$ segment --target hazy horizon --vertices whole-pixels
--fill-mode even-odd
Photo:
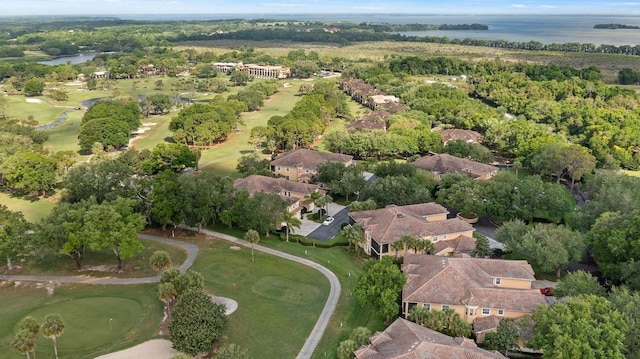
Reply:
[[[559,1],[547,0],[452,0],[445,3],[434,0],[400,0],[395,2],[387,1],[352,0],[348,2],[333,0],[318,1],[280,0],[246,0],[242,2],[207,0],[18,0],[0,0],[1,17],[30,16],[109,16],[162,15],[174,16],[183,15],[216,16],[274,14],[304,15],[341,14],[365,14],[450,15],[604,15],[630,16],[640,15],[640,2],[587,1],[581,0],[563,0]]]

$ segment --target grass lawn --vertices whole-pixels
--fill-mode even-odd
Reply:
[[[314,325],[329,294],[329,283],[320,273],[310,268],[255,251],[255,263],[251,263],[251,250],[243,247],[240,251],[232,250],[229,242],[217,240],[198,240],[201,251],[192,269],[202,273],[207,288],[216,295],[227,296],[236,300],[239,304],[238,310],[230,316],[230,326],[226,333],[224,342],[235,343],[249,350],[251,358],[292,358],[296,356]]]
[[[21,211],[28,221],[34,223],[49,215],[49,214],[55,205],[55,198],[53,197],[35,200],[32,201],[12,196],[6,193],[0,192],[0,203],[6,205],[11,211]]]
[[[305,247],[292,242],[289,243],[277,240],[267,240],[260,243],[266,246],[312,260],[323,265],[336,274],[340,281],[342,288],[340,299],[335,312],[319,345],[312,358],[316,359],[331,358],[336,358],[336,350],[340,341],[346,340],[353,329],[360,326],[368,327],[372,332],[385,329],[383,316],[376,313],[370,308],[362,307],[358,302],[353,291],[362,272],[361,266],[364,260],[349,253],[345,247],[337,247],[326,249],[314,247]]]
[[[206,171],[214,171],[221,175],[227,175],[235,178],[239,176],[235,169],[239,157],[253,151],[252,145],[248,142],[251,128],[258,126],[266,126],[269,119],[273,116],[279,115],[283,116],[289,113],[293,107],[301,98],[296,95],[301,84],[306,82],[299,80],[289,80],[290,87],[281,87],[278,93],[272,95],[270,99],[264,101],[264,105],[260,110],[241,114],[241,119],[244,123],[230,136],[228,140],[210,149],[204,150],[201,158],[199,162],[200,168]]]
[[[0,347],[4,349],[0,353],[0,359],[15,359],[25,356],[9,348],[18,323],[26,316],[34,316],[40,323],[48,313],[59,313],[65,323],[65,330],[62,336],[57,339],[60,358],[91,358],[138,344],[156,336],[162,316],[162,303],[157,299],[156,285],[120,286],[66,285],[55,288],[54,294],[48,296],[46,288],[37,288],[36,283],[23,283],[18,286],[8,284],[0,285]],[[52,340],[39,336],[37,344],[37,358],[44,359],[54,358]]]
[[[48,254],[42,257],[37,257],[24,264],[22,270],[19,274],[24,275],[89,275],[97,277],[120,277],[125,278],[154,276],[159,274],[149,266],[149,258],[156,250],[163,250],[169,252],[173,265],[178,266],[183,263],[186,258],[186,252],[178,247],[147,240],[140,239],[145,249],[140,253],[133,257],[125,260],[125,269],[120,273],[117,272],[117,261],[112,251],[106,250],[98,252],[90,251],[86,251],[83,263],[83,269],[79,271],[75,269],[75,264],[70,256],[62,255]]]

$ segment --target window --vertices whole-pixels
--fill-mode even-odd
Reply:
[[[438,240],[438,236],[433,236],[432,238],[432,242],[437,242]]]
[[[290,171],[290,168],[289,167],[285,167],[285,171],[288,172]]]
[[[482,308],[482,315],[490,315],[490,308]]]
[[[498,315],[500,316],[504,315],[504,309],[498,309],[497,312]]]
[[[501,285],[501,278],[499,277],[497,277],[493,279],[494,286],[495,285]]]
[[[424,303],[423,306],[427,311],[430,311],[431,307],[429,303]]]
[[[466,310],[466,314],[470,316],[474,316],[476,315],[475,312],[475,308],[467,308]]]
[[[309,169],[305,169],[305,173],[309,173]]]
[[[442,305],[441,308],[443,310],[445,310],[449,308],[451,306],[447,305]]]
[[[446,234],[442,236],[444,237],[441,239],[446,240],[447,239],[447,235]]]
[[[281,166],[277,166],[277,170],[280,171],[281,170]]]

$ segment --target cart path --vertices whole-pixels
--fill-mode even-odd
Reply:
[[[336,275],[324,266],[312,261],[260,245],[253,245],[255,250],[308,266],[319,271],[330,281],[330,292],[324,307],[315,325],[296,358],[301,359],[310,359],[315,349],[319,343],[330,320],[336,308],[341,292],[341,286]],[[56,282],[101,285],[128,285],[154,283],[159,282],[160,276],[137,278],[98,278],[85,275],[77,276],[52,276],[10,275],[0,275],[0,280],[25,281],[52,281]],[[163,243],[183,248],[188,253],[185,262],[178,268],[183,273],[193,265],[198,253],[198,247],[193,244],[152,235],[138,234],[139,238]],[[218,232],[203,229],[199,232],[246,247],[251,248],[251,244],[241,239]],[[196,228],[184,226],[180,228],[197,231]]]

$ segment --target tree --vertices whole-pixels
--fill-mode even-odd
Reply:
[[[99,204],[106,200],[113,200],[119,197],[128,197],[133,185],[133,171],[128,165],[119,161],[105,160],[103,161],[93,161],[80,163],[74,166],[69,170],[64,178],[63,185],[65,189],[65,200],[71,203],[76,203],[93,196],[94,196]]]
[[[499,242],[503,243],[508,251],[518,251],[523,237],[529,232],[529,227],[525,223],[525,222],[519,219],[509,221],[505,222],[496,230],[496,238]]]
[[[118,262],[118,269],[122,269],[124,265],[124,260],[129,258],[142,251],[144,247],[138,238],[138,232],[143,229],[146,223],[144,215],[134,212],[135,201],[130,199],[118,198],[116,200],[93,205],[84,214],[84,226],[83,233],[88,239],[90,248],[94,250],[111,249],[115,255]]]
[[[353,251],[356,252],[360,243],[364,240],[364,230],[362,224],[358,223],[354,225],[348,225],[341,229],[340,233],[348,242],[350,250],[353,244]]]
[[[150,264],[153,269],[159,272],[161,272],[171,267],[172,264],[170,255],[167,251],[159,250],[154,252],[150,258]]]
[[[424,325],[427,319],[430,315],[430,310],[422,306],[413,306],[409,311],[409,315],[408,319],[413,322],[420,325]]]
[[[41,79],[33,79],[27,80],[24,84],[23,91],[25,95],[30,97],[33,96],[37,96],[41,95],[44,89],[44,83]]]
[[[249,354],[247,350],[235,344],[228,344],[221,347],[217,350],[215,355],[215,359],[250,359]]]
[[[254,244],[258,243],[260,239],[260,236],[258,232],[254,230],[251,229],[246,232],[243,239],[251,244],[252,263],[254,263],[255,262],[254,257]]]
[[[404,248],[404,244],[403,241],[395,241],[391,243],[391,249],[393,249],[395,253],[394,257],[397,262],[398,259],[398,254],[399,250]]]
[[[533,313],[533,321],[535,322],[533,338],[526,344],[535,349],[541,349],[547,357],[558,358],[601,358],[622,359],[623,342],[627,331],[627,326],[621,313],[605,298],[592,295],[580,295],[576,297],[569,297],[565,300],[549,306],[541,306]]]
[[[35,351],[35,344],[36,346],[35,340],[33,336],[29,331],[25,330],[20,330],[16,335],[11,345],[15,350],[22,354],[25,354],[27,359],[31,358],[30,357],[29,353]]]
[[[622,313],[624,320],[628,327],[627,334],[624,341],[624,352],[627,359],[636,359],[640,358],[640,338],[637,334],[640,329],[640,292],[630,290],[629,288],[622,286],[624,287],[613,287],[609,295],[609,299],[615,308]]]
[[[470,254],[474,257],[483,258],[491,255],[492,251],[490,247],[488,238],[481,234],[474,232],[474,236],[476,240],[476,244],[474,250]]]
[[[306,78],[310,77],[320,71],[317,65],[314,61],[306,60],[299,60],[294,62],[291,68],[292,76],[299,78]]]
[[[372,333],[371,332],[368,328],[364,327],[356,327],[351,333],[349,337],[349,339],[353,340],[358,346],[358,347],[364,345],[368,343]]]
[[[512,165],[513,170],[514,169],[516,177],[518,177],[518,171],[523,168],[523,165],[521,161],[515,160]]]
[[[603,297],[606,296],[606,290],[598,282],[597,278],[592,275],[588,272],[581,270],[568,273],[565,277],[559,280],[556,288],[554,288],[554,295],[558,297],[571,297],[583,294],[591,294]]]
[[[30,239],[30,234],[31,224],[25,220],[22,212],[15,212],[10,210],[4,205],[0,205],[0,255],[6,259],[7,267],[8,271],[13,271],[13,259],[29,255],[34,249],[34,244]]]
[[[378,261],[370,260],[363,267],[365,274],[360,277],[354,291],[362,305],[370,305],[387,317],[385,322],[389,323],[392,315],[396,315],[400,309],[397,300],[403,287],[406,282],[406,277],[395,264],[391,257],[385,256]]]
[[[496,333],[490,332],[486,334],[484,340],[481,345],[484,348],[488,350],[496,350],[501,352],[506,356],[509,350],[519,347],[518,342],[522,336],[522,332],[519,323],[514,319],[506,318],[500,320]]]
[[[156,174],[166,169],[169,169],[175,172],[179,172],[187,168],[195,168],[198,164],[198,157],[195,151],[194,151],[184,144],[176,143],[160,143],[153,148],[150,158],[144,162],[142,166],[147,174]]]
[[[243,86],[247,84],[250,80],[250,77],[244,72],[236,70],[233,70],[230,75],[229,81],[233,83],[235,87],[236,86]]]
[[[358,348],[359,347],[355,341],[351,339],[348,339],[341,342],[340,343],[336,349],[337,359],[353,359],[354,357],[354,353]]]
[[[567,166],[566,168],[567,172],[571,178],[571,189],[573,189],[575,182],[580,180],[582,176],[594,170],[596,166],[596,158],[590,154],[587,148],[576,144],[577,145],[570,145],[563,149],[564,162],[565,162]]]
[[[286,238],[286,242],[289,242],[289,233],[292,232],[292,228],[300,228],[302,222],[298,216],[288,211],[284,211],[282,221],[282,223],[285,228]]]
[[[569,263],[580,261],[585,253],[586,247],[582,235],[563,226],[537,224],[523,237],[520,246],[521,250],[531,255],[538,263],[541,270],[547,272],[556,270],[556,276],[560,277],[560,270],[566,267]]]
[[[241,156],[238,161],[236,168],[242,175],[247,176],[255,174],[265,176],[272,176],[270,168],[270,162],[267,158],[262,158],[254,153]]]
[[[180,297],[172,309],[168,326],[169,330],[169,337],[174,348],[192,356],[210,351],[217,340],[219,340],[228,326],[228,320],[225,314],[225,306],[213,303],[209,294],[201,290],[194,290],[186,293]]]
[[[5,158],[0,165],[0,172],[7,186],[14,189],[23,191],[29,196],[45,195],[54,188],[56,181],[56,163],[49,157],[37,152],[25,151],[21,151]]]
[[[333,200],[333,199],[330,195],[326,194],[324,194],[316,199],[314,202],[315,206],[325,210],[323,215],[319,210],[320,216],[320,220],[324,219],[324,215],[325,214],[328,215],[328,206]]]
[[[56,359],[58,359],[57,338],[63,334],[65,327],[64,323],[60,315],[56,314],[48,314],[45,318],[43,323],[41,324],[40,331],[44,337],[52,339],[54,347],[54,351]]]

